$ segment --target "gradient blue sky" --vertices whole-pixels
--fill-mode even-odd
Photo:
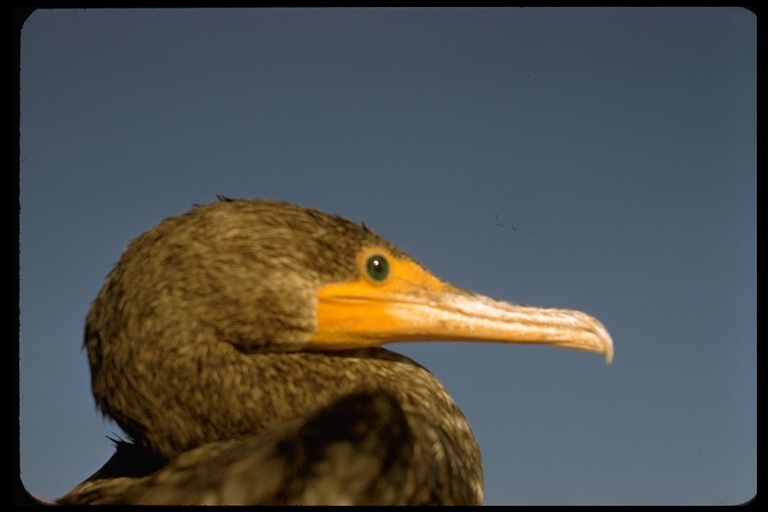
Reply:
[[[751,499],[756,487],[756,17],[744,9],[539,9],[375,9],[52,10],[34,12],[23,26],[21,43],[20,396],[21,478],[29,490],[50,500],[63,494],[101,466],[113,452],[108,437],[121,431],[97,413],[89,388],[89,372],[81,344],[85,316],[104,279],[129,241],[161,220],[222,195],[279,199],[312,206],[362,222],[405,249],[441,278],[480,293],[529,304],[580,309],[598,317],[614,336],[616,357],[610,368],[599,355],[543,347],[458,343],[427,343],[391,345],[425,365],[447,386],[473,427],[483,451],[488,504],[732,504]]]

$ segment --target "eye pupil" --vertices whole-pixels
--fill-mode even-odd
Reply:
[[[366,269],[369,277],[374,280],[380,282],[385,280],[389,274],[389,264],[386,258],[380,255],[373,255],[367,260]]]

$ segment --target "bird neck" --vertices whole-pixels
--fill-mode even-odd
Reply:
[[[167,460],[171,460],[186,451],[210,442],[256,435],[268,429],[315,412],[351,393],[362,391],[381,391],[391,394],[401,406],[414,437],[414,448],[422,459],[434,461],[433,470],[424,474],[449,486],[455,481],[470,488],[455,491],[462,494],[473,493],[482,501],[482,472],[478,445],[464,416],[443,387],[428,370],[404,356],[379,348],[332,352],[243,353],[226,343],[206,345],[206,350],[162,355],[149,362],[136,358],[124,362],[120,373],[100,370],[100,380],[114,378],[115,382],[94,382],[94,393],[103,409],[111,416],[137,441]],[[131,380],[131,386],[115,386],[127,379]],[[96,389],[109,390],[109,394],[99,394]]]

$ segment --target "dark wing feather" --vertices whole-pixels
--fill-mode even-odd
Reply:
[[[376,504],[403,504],[403,497],[414,494],[405,490],[409,482],[408,471],[413,459],[413,440],[406,418],[394,397],[384,392],[366,392],[346,396],[303,421],[293,421],[254,437],[210,443],[183,454],[167,466],[147,477],[133,478],[124,477],[103,479],[90,480],[82,484],[60,500],[62,504],[102,504],[111,503],[134,504],[259,504],[282,505],[339,504],[355,505]]]

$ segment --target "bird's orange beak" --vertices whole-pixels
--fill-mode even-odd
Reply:
[[[460,289],[440,280],[413,261],[397,258],[377,247],[361,251],[358,257],[362,277],[355,281],[324,286],[318,291],[317,330],[307,346],[326,349],[343,349],[378,346],[389,342],[426,340],[479,341],[506,343],[533,343],[603,353],[609,365],[613,357],[613,344],[609,333],[597,319],[579,311],[526,306],[497,300]],[[372,258],[383,259],[388,268],[385,275],[369,275]]]

